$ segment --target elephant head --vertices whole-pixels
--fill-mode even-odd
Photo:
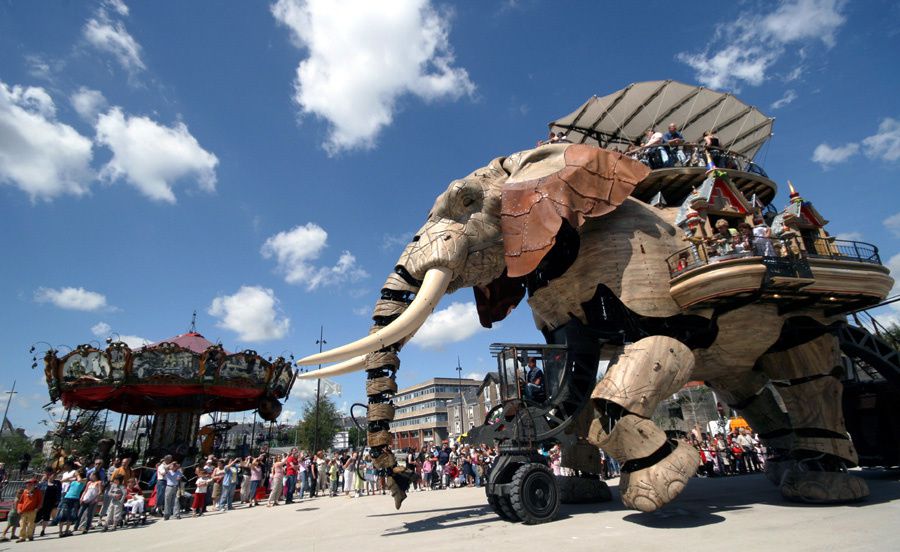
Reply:
[[[618,207],[649,172],[644,165],[619,154],[591,146],[576,144],[560,144],[543,146],[493,160],[489,165],[453,182],[436,200],[425,222],[406,247],[383,288],[373,314],[376,325],[370,335],[354,343],[302,359],[300,364],[316,364],[339,361],[348,361],[304,376],[317,377],[361,369],[364,354],[393,346],[398,349],[418,330],[444,294],[466,287],[474,288],[481,323],[486,326],[503,319],[524,295],[523,278],[536,270],[553,247],[564,223],[576,230],[589,218],[605,215]]]
[[[389,446],[391,442],[390,423],[395,414],[391,399],[398,389],[394,378],[399,365],[398,352],[425,321],[445,293],[465,287],[474,288],[481,323],[486,326],[505,317],[525,295],[525,280],[549,258],[562,228],[578,229],[587,218],[602,216],[617,208],[631,193],[636,185],[649,171],[642,164],[612,152],[585,145],[547,145],[492,161],[488,166],[454,182],[436,200],[425,223],[405,249],[383,287],[373,313],[374,326],[368,336],[353,343],[300,360],[300,365],[344,361],[335,365],[299,376],[308,378],[321,377],[363,369],[367,370],[368,422],[368,441],[376,468],[384,470],[398,509],[405,496],[412,474],[397,465]]]

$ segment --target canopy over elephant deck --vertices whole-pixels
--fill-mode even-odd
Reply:
[[[846,471],[860,461],[841,416],[841,331],[847,327],[846,314],[881,302],[894,284],[874,245],[837,240],[827,232],[827,220],[792,187],[789,203],[780,210],[772,205],[778,187],[753,160],[771,134],[772,119],[729,95],[669,81],[638,83],[603,98],[592,98],[573,113],[549,124],[563,139],[500,158],[449,185],[396,263],[374,308],[372,332],[359,341],[302,359],[301,364],[339,363],[299,377],[321,377],[363,369],[367,370],[368,440],[377,468],[384,470],[399,509],[412,474],[397,464],[390,446],[399,352],[445,295],[464,287],[472,287],[483,326],[500,321],[526,297],[537,327],[551,344],[565,347],[567,360],[545,401],[522,401],[521,396],[507,396],[499,415],[511,425],[527,417],[565,420],[567,431],[552,433],[563,449],[564,463],[592,485],[597,483],[597,446],[622,462],[621,497],[628,507],[651,512],[673,501],[699,466],[697,452],[686,444],[672,441],[649,419],[658,403],[691,380],[705,380],[758,431],[770,451],[769,475],[787,499],[816,503],[847,502],[866,497],[866,483]],[[526,498],[548,493],[546,472],[531,443],[498,429],[494,434],[504,458],[503,469],[492,470],[487,489],[490,504],[504,518],[535,523],[552,520],[556,510]],[[611,361],[605,376],[595,385],[599,359]],[[654,128],[669,122],[670,139],[663,141]],[[885,353],[886,370],[898,370]]]

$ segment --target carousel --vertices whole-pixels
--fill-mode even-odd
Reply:
[[[69,413],[73,408],[94,414],[104,410],[121,413],[120,432],[126,426],[128,415],[142,417],[137,425],[149,425],[149,438],[144,452],[148,456],[171,454],[182,456],[194,455],[200,431],[200,418],[202,414],[255,410],[264,421],[274,422],[281,412],[282,402],[287,399],[295,379],[290,360],[265,358],[252,349],[229,353],[219,344],[210,342],[192,327],[190,332],[135,349],[120,340],[107,339],[106,349],[87,343],[60,357],[56,349],[50,348],[44,356],[45,376],[52,404],[59,400]]]

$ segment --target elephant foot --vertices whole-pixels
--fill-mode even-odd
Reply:
[[[611,500],[611,492],[607,484],[598,477],[555,476],[560,496],[560,502],[564,504],[574,504],[597,503]]]
[[[687,482],[696,472],[699,465],[699,456],[694,448],[679,441],[669,454],[657,463],[646,468],[631,472],[623,472],[620,479],[620,488],[623,504],[627,507],[636,509],[643,512],[653,512],[666,505],[681,493]]]
[[[825,456],[825,457],[797,461],[795,465],[785,472],[781,482],[781,493],[784,498],[791,501],[812,504],[831,504],[852,502],[861,500],[869,495],[869,490],[865,481],[859,477],[849,474],[842,462],[835,457]]]
[[[789,456],[787,451],[780,449],[766,459],[764,472],[767,479],[775,486],[780,486],[784,475],[796,465],[797,460]]]
[[[406,489],[408,489],[414,475],[415,474],[401,467],[394,467],[391,474],[386,479],[386,484],[394,500],[395,508],[399,510],[403,502],[407,497]]]

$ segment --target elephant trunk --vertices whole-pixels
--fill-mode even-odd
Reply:
[[[375,468],[386,476],[385,480],[395,500],[397,510],[405,498],[414,473],[398,466],[390,446],[392,441],[390,423],[394,417],[395,410],[392,400],[397,391],[396,374],[400,366],[398,352],[411,335],[365,356],[364,365],[367,375],[366,392],[368,401],[367,418],[367,441]],[[373,311],[373,324],[370,334],[377,334],[404,314],[413,302],[412,296],[420,291],[420,282],[416,281],[404,269],[399,269],[388,277]]]

